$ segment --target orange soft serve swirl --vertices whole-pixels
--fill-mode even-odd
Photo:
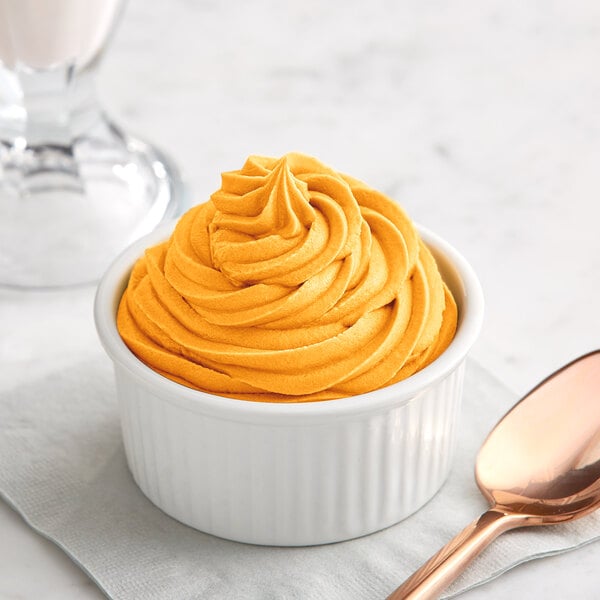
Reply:
[[[413,224],[396,203],[357,180],[338,173],[312,157],[290,153],[279,159],[251,156],[241,170],[222,174],[222,186],[207,203],[195,206],[181,218],[169,240],[147,250],[135,265],[119,307],[117,323],[121,336],[133,353],[157,372],[186,386],[216,394],[247,400],[293,402],[332,399],[366,392],[402,380],[433,361],[452,341],[457,321],[457,307],[440,275],[432,255],[419,238]]]

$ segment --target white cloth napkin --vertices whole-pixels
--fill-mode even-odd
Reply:
[[[486,371],[473,362],[469,364],[453,471],[441,491],[420,511],[399,524],[369,536],[338,544],[299,548],[258,547],[231,542],[198,532],[171,519],[149,502],[137,488],[128,471],[122,446],[112,373],[108,359],[101,355],[48,374],[31,383],[0,392],[0,493],[34,529],[57,543],[98,585],[108,597],[116,599],[258,599],[349,600],[382,599],[443,544],[487,508],[473,480],[473,465],[478,448],[492,426],[517,399]],[[600,536],[600,512],[568,524],[512,531],[498,538],[447,591],[447,598],[495,577],[521,562],[578,547]]]

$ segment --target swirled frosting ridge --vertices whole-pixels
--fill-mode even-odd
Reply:
[[[456,328],[457,308],[432,256],[403,210],[385,195],[348,176],[340,174],[311,157],[293,153],[278,159],[252,155],[240,170],[222,174],[222,186],[207,203],[197,205],[181,217],[170,239],[147,250],[135,265],[118,310],[117,325],[122,338],[136,356],[159,373],[186,386],[219,395],[250,400],[292,402],[332,399],[363,393],[400,381],[432,362],[451,342]]]

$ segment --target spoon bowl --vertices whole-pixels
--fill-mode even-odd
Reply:
[[[519,401],[499,422],[486,439],[477,457],[475,472],[476,481],[491,508],[463,530],[389,596],[388,600],[423,600],[436,598],[492,540],[505,531],[519,527],[559,523],[584,516],[600,507],[600,349],[574,360],[549,376]]]

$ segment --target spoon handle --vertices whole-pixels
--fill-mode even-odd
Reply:
[[[386,599],[389,600],[430,600],[436,598],[466,567],[487,545],[503,532],[526,524],[523,516],[505,512],[495,508],[491,508],[470,524],[458,534],[433,556]]]

